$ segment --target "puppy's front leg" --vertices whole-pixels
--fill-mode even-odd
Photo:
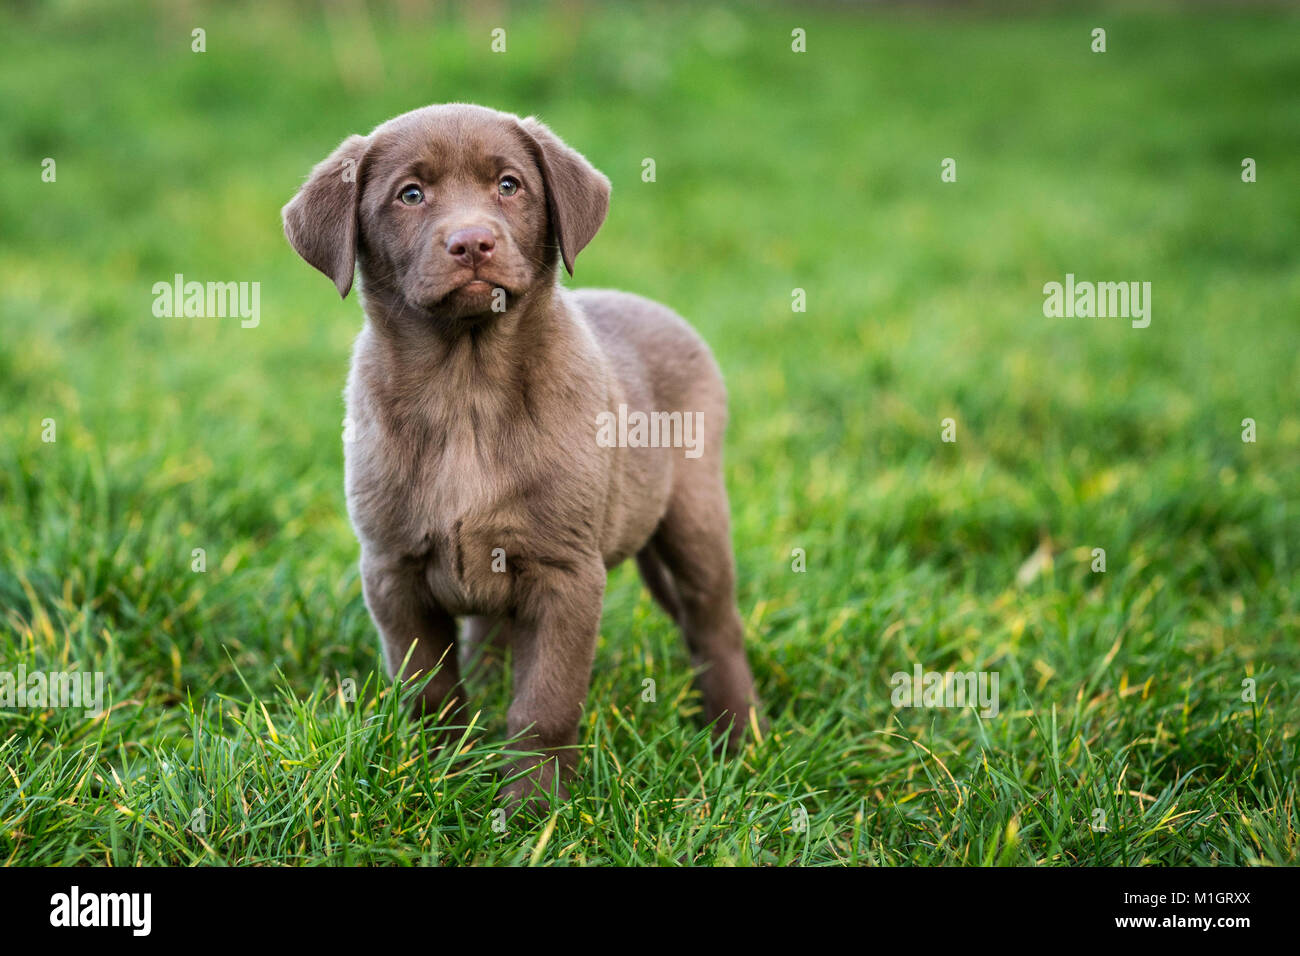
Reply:
[[[384,562],[362,554],[361,567],[364,599],[380,632],[389,676],[397,676],[409,649],[410,656],[400,677],[404,679],[437,671],[425,687],[416,705],[416,715],[436,715],[450,703],[447,718],[453,723],[466,698],[461,684],[455,645],[455,622],[452,616],[429,596],[419,567],[403,562]]]
[[[545,810],[553,787],[563,800],[570,796],[563,782],[571,775],[579,757],[575,748],[582,708],[587,697],[605,587],[605,568],[599,558],[586,559],[575,567],[541,566],[526,575],[527,583],[518,604],[511,632],[514,695],[507,718],[510,735],[524,734],[520,747],[541,752],[541,756],[526,758],[516,763],[515,772],[529,771],[528,775],[513,782],[506,789],[507,800],[514,804],[525,798]]]

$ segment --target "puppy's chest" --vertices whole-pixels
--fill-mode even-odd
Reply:
[[[454,426],[439,430],[426,428],[378,433],[360,437],[348,450],[348,502],[353,523],[364,546],[390,558],[422,564],[433,595],[454,613],[484,613],[508,602],[509,576],[492,574],[493,543],[504,516],[514,513],[504,467],[493,459],[493,444],[470,428]]]

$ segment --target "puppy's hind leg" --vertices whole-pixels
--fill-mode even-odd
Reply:
[[[700,470],[677,482],[666,512],[650,543],[668,574],[679,612],[673,615],[682,628],[697,675],[707,720],[715,723],[715,732],[734,751],[744,739],[751,709],[759,706],[744,648],[743,627],[736,602],[734,561],[731,546],[727,499],[721,474],[703,471],[709,466],[699,463]]]
[[[677,625],[682,626],[683,617],[681,601],[670,572],[651,541],[636,554],[636,561],[641,577],[652,597]]]
[[[460,644],[462,669],[467,676],[492,672],[503,664],[506,651],[509,646],[511,624],[508,618],[498,618],[479,616],[472,616],[464,619]]]

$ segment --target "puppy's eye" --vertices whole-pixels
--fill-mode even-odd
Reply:
[[[400,192],[398,197],[402,203],[411,206],[418,205],[423,202],[424,196],[423,192],[418,186],[412,185],[406,185]]]
[[[503,196],[512,196],[516,194],[520,187],[519,181],[515,178],[511,176],[503,176],[499,183],[499,193]]]

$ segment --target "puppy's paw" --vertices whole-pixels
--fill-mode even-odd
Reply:
[[[515,773],[525,773],[505,786],[502,792],[502,801],[509,815],[522,811],[537,818],[544,818],[551,812],[552,808],[569,801],[571,796],[567,786],[557,773],[555,758],[542,761],[521,762],[514,767]]]
[[[750,708],[740,714],[734,714],[729,711],[722,713],[713,724],[713,737],[714,749],[728,756],[736,756],[743,752],[749,741],[759,742],[767,736],[770,722],[755,708]],[[757,726],[757,734],[753,731]]]

